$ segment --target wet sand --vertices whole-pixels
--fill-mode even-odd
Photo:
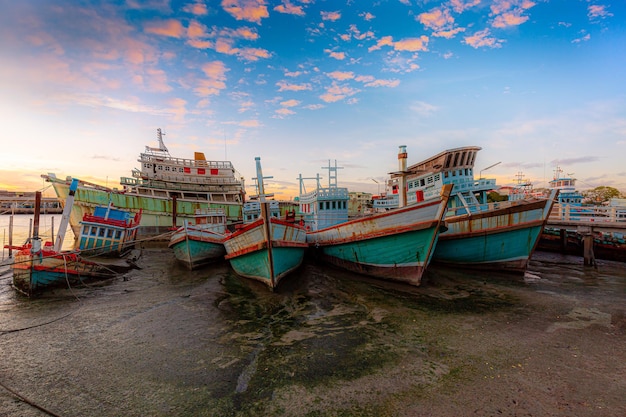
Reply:
[[[90,287],[62,289],[30,301],[14,293],[8,275],[0,277],[0,383],[45,409],[62,416],[580,416],[626,416],[626,266],[601,260],[597,270],[582,265],[582,259],[537,252],[525,277],[431,267],[424,285],[418,288],[378,281],[309,262],[280,285],[277,293],[270,293],[263,285],[236,276],[225,262],[192,273],[177,264],[168,249],[145,249],[139,263],[142,269]],[[47,415],[0,386],[0,416],[40,416]]]

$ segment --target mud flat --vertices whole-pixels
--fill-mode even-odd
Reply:
[[[537,252],[525,277],[431,267],[426,284],[418,288],[378,281],[308,262],[271,294],[263,285],[236,276],[225,262],[192,273],[177,264],[169,250],[147,248],[139,261],[141,269],[95,286],[58,290],[31,301],[14,293],[6,272],[0,279],[0,416],[41,417],[46,411],[59,416],[568,416],[625,416],[626,412],[626,269],[623,263],[599,262],[598,270],[582,266],[582,259]],[[16,397],[23,396],[40,409]]]

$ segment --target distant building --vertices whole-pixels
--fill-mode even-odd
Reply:
[[[349,196],[350,198],[348,206],[348,216],[350,217],[362,215],[371,211],[372,205],[372,193],[356,192],[349,192]]]

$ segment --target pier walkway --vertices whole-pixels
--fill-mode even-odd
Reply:
[[[594,234],[601,233],[617,233],[626,234],[626,207],[604,206],[575,206],[557,203],[553,206],[545,228],[560,229],[561,247],[564,248],[567,243],[567,232],[575,232],[583,236],[583,256],[585,265],[595,265],[595,259],[593,251],[593,240]]]

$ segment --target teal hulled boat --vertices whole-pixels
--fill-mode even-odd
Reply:
[[[170,239],[169,246],[173,251],[177,260],[191,270],[198,268],[207,264],[213,262],[223,259],[225,252],[223,243],[227,229],[226,225],[227,221],[223,210],[219,209],[198,209],[195,215],[195,223],[185,222],[185,224],[177,229]]]
[[[348,189],[337,186],[336,177],[337,166],[332,167],[329,162],[329,187],[319,187],[319,181],[316,189],[308,193],[301,193],[299,198],[300,210],[304,215],[305,223],[308,229],[307,242],[314,249],[321,260],[348,270],[375,277],[419,285],[429,263],[437,243],[442,218],[453,186],[449,185],[442,187],[439,194],[427,200],[411,206],[401,207],[381,213],[366,215],[352,219],[348,219],[347,211]]]
[[[305,251],[308,247],[306,241],[306,232],[303,226],[296,224],[293,218],[286,220],[279,219],[278,202],[265,200],[272,196],[264,193],[263,179],[272,177],[263,177],[259,157],[256,161],[259,201],[246,203],[244,207],[244,217],[246,224],[225,238],[224,245],[226,252],[226,258],[235,272],[239,275],[263,282],[272,289],[276,288],[281,279],[300,266],[303,260]]]
[[[453,184],[454,188],[444,218],[447,229],[441,233],[433,255],[433,262],[471,268],[507,270],[513,272],[524,272],[539,239],[557,195],[555,191],[544,197],[530,196],[497,203],[488,203],[487,194],[497,188],[495,179],[474,179],[474,166],[477,152],[482,148],[473,145],[444,151],[438,154],[391,175],[387,185],[388,193],[386,198],[374,201],[374,207],[383,211],[397,206],[403,194],[407,204],[412,205],[428,198],[444,184]],[[400,146],[398,159],[407,161],[406,146]]]

